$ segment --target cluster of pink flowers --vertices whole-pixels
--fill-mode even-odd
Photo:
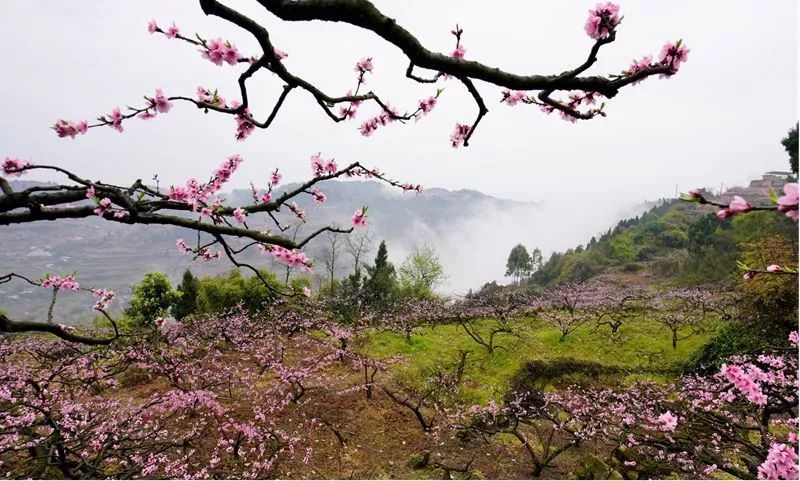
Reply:
[[[97,206],[94,210],[94,213],[102,218],[106,212],[112,209],[112,202],[108,197],[104,197],[97,202]]]
[[[360,209],[356,210],[352,218],[352,223],[354,227],[364,227],[367,222],[367,207],[363,207]]]
[[[325,194],[315,187],[310,188],[310,193],[313,197],[315,202],[318,203],[324,203],[327,198]]]
[[[269,246],[259,245],[260,250],[264,253],[270,253],[277,260],[282,262],[288,266],[293,267],[299,267],[304,272],[311,272],[312,262],[304,252],[300,251],[290,250],[278,245],[271,245]]]
[[[781,479],[792,480],[797,479],[800,475],[800,471],[798,471],[798,456],[795,447],[780,443],[773,443],[770,448],[766,460],[758,467],[758,475],[759,479]]]
[[[367,58],[363,58],[355,64],[354,71],[358,72],[355,94],[350,90],[347,92],[347,96],[352,96],[358,94],[361,86],[366,83],[365,75],[373,71],[372,57]],[[355,100],[350,102],[348,106],[341,106],[339,110],[339,116],[343,119],[351,119],[355,118],[358,108],[361,104],[361,100]]]
[[[311,155],[310,159],[312,171],[315,177],[321,176],[325,174],[332,174],[336,173],[338,169],[337,165],[333,159],[323,159],[319,154]]]
[[[420,184],[415,184],[405,183],[400,186],[404,191],[414,191],[419,194],[421,194],[423,189],[422,185]]]
[[[399,115],[397,111],[392,106],[388,105],[387,106],[388,111],[384,109],[376,116],[369,119],[362,123],[359,129],[362,135],[367,137],[372,135],[380,126],[385,126],[390,123],[394,122]]]
[[[76,291],[80,289],[79,283],[72,274],[63,276],[54,275],[56,276],[47,275],[40,283],[41,287],[47,288],[51,287],[60,290],[69,290]]]
[[[276,168],[271,175],[270,182],[273,187],[279,185],[281,181],[282,177],[277,168]]]
[[[162,89],[158,88],[153,97],[143,96],[148,104],[142,108],[136,108],[128,107],[133,112],[127,115],[122,113],[120,107],[115,107],[109,114],[102,116],[98,119],[101,123],[97,125],[107,125],[120,133],[124,132],[123,121],[136,116],[141,119],[148,120],[156,117],[158,113],[166,113],[170,111],[173,105],[169,98],[165,95]],[[87,121],[83,120],[76,122],[71,122],[66,120],[60,119],[52,127],[59,138],[69,137],[74,139],[78,134],[85,135],[89,127]]]
[[[224,63],[228,63],[230,65],[236,65],[241,57],[236,46],[231,43],[220,38],[204,43],[204,50],[200,51],[203,58],[207,59],[216,65],[220,66]]]
[[[20,171],[31,164],[25,161],[8,157],[6,157],[3,162],[1,166],[4,174],[10,177],[15,177],[23,175],[26,171]]]
[[[578,91],[569,93],[569,101],[565,104],[568,109],[576,110],[581,104],[593,105],[596,104],[596,97],[600,94],[590,91],[586,92]],[[559,114],[563,120],[574,123],[579,119],[569,111],[559,110]],[[556,109],[550,105],[544,104],[541,107],[542,111],[548,114],[552,113]],[[601,114],[599,115],[606,115],[599,109],[593,109],[588,112],[589,115]]]
[[[166,30],[162,30],[157,24],[155,20],[152,20],[148,22],[147,28],[149,33],[163,33],[167,38],[172,39],[176,38],[180,35],[180,31],[174,22]]]
[[[208,209],[202,205],[209,197],[220,190],[225,182],[226,183],[244,160],[240,155],[232,155],[225,160],[215,171],[209,183],[203,184],[193,178],[189,179],[185,186],[171,186],[167,194],[170,199],[185,202],[192,205],[193,211],[197,212],[204,208]],[[208,214],[212,213],[209,208]]]
[[[289,208],[296,217],[300,220],[304,222],[305,222],[306,218],[306,214],[304,210],[300,208],[298,204],[294,201],[293,201],[288,204]]]
[[[372,73],[373,69],[372,57],[366,57],[357,62],[353,70],[359,73],[360,77],[367,73]]]
[[[464,124],[456,123],[454,130],[450,137],[451,146],[454,148],[458,148],[459,146],[463,145],[467,137],[471,131],[471,126]]]
[[[101,117],[101,121],[106,123],[112,128],[116,130],[121,133],[124,131],[122,124],[124,117],[119,107],[115,107],[106,119],[106,117]]]
[[[418,104],[418,110],[421,115],[422,116],[426,115],[431,112],[437,103],[437,97],[432,96],[425,99],[420,100]],[[415,120],[419,120],[420,116],[415,116]]]
[[[721,219],[728,218],[738,213],[745,213],[750,211],[753,207],[745,200],[739,196],[734,196],[728,207],[717,212],[717,217]]]
[[[195,250],[187,246],[183,239],[178,239],[176,242],[177,247],[184,253],[189,254],[193,254],[198,257],[207,262],[217,259],[221,256],[221,251],[214,252],[207,247],[200,248],[199,250]]]
[[[674,43],[668,42],[662,47],[660,54],[659,61],[662,65],[669,65],[672,71],[667,75],[662,75],[662,77],[668,76],[677,73],[682,63],[687,62],[689,50],[680,40]]]
[[[460,42],[451,54],[451,56],[457,59],[462,59],[464,58],[466,53],[466,49]]]
[[[111,302],[115,297],[115,292],[102,288],[104,289],[92,289],[92,294],[98,297],[98,300],[94,303],[93,309],[98,310],[102,310],[106,309]]]
[[[115,219],[116,218],[122,218],[127,215],[126,211],[119,209],[112,209],[112,201],[107,197],[103,197],[102,199],[98,199],[94,186],[89,186],[86,193],[86,197],[91,200],[97,205],[93,212],[100,217],[104,217],[107,212],[112,212]]]
[[[164,93],[162,89],[158,88],[156,89],[155,97],[145,97],[148,103],[148,106],[145,111],[139,114],[139,118],[146,120],[154,118],[159,113],[165,113],[169,112],[173,105]]]
[[[182,238],[178,239],[177,238],[176,244],[179,249],[181,252],[188,253],[193,253],[192,249],[187,246],[185,242]]]
[[[767,403],[767,398],[763,393],[761,387],[756,379],[762,377],[763,373],[754,368],[747,372],[739,366],[734,364],[724,364],[721,369],[720,373],[740,391],[744,394],[747,399],[751,402],[758,405],[763,405]]]
[[[631,66],[623,73],[627,75],[631,75],[637,72],[641,71],[646,70],[651,67],[653,59],[652,55],[647,55],[638,60],[633,60]],[[640,79],[633,82],[632,85],[638,84],[645,79]]]
[[[220,258],[221,252],[217,251],[215,252],[210,249],[206,247],[201,249],[197,252],[197,256],[204,261],[209,262],[216,259]]]
[[[610,2],[603,4],[598,3],[594,9],[590,9],[588,17],[584,27],[586,33],[590,38],[597,39],[608,37],[614,30],[616,26],[620,23],[621,19],[619,15],[619,6]]]
[[[88,129],[88,123],[85,119],[77,122],[73,122],[61,119],[56,122],[52,128],[55,130],[59,138],[69,137],[74,139],[78,135],[85,135]]]
[[[339,116],[342,118],[347,118],[352,119],[356,116],[358,108],[362,102],[361,100],[355,100],[351,101],[347,107],[341,106],[339,110]],[[353,96],[353,92],[348,89],[347,96]],[[358,78],[361,84],[361,77]]]
[[[510,106],[515,106],[520,102],[524,101],[526,96],[524,92],[518,91],[503,91],[503,97],[501,101],[503,103]]]
[[[677,426],[678,422],[678,418],[674,414],[669,411],[667,411],[660,415],[656,420],[659,425],[661,430],[667,432],[673,432]]]
[[[785,213],[785,214],[796,222],[798,222],[798,183],[788,183],[783,186],[784,196],[777,198],[777,205],[778,210]]]
[[[235,138],[239,141],[242,141],[249,137],[255,128],[255,126],[252,121],[252,117],[249,108],[245,108],[242,113],[238,114],[235,119],[237,126]],[[241,104],[237,101],[232,102],[232,107],[237,108]]]
[[[212,105],[219,107],[227,107],[227,103],[223,97],[219,96],[217,90],[215,90],[212,92],[202,86],[198,86],[196,90],[198,101],[204,103]]]

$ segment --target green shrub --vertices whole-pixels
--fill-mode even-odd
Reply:
[[[275,291],[287,291],[286,287],[279,282],[270,271],[260,271],[261,275],[273,289],[268,288],[256,275],[246,278],[237,270],[231,270],[228,274],[211,278],[202,278],[199,283],[197,297],[197,312],[206,314],[222,312],[234,308],[240,304],[246,309],[252,311],[258,311],[267,303],[275,299],[277,295]]]
[[[763,349],[765,342],[761,336],[746,326],[734,323],[725,325],[718,330],[701,348],[697,350],[687,362],[686,370],[690,372],[708,373],[718,371],[721,366],[730,357],[736,355],[754,353]]]
[[[143,279],[132,288],[133,294],[129,306],[124,313],[129,319],[133,327],[142,326],[150,326],[156,318],[166,316],[178,297],[173,289],[168,277],[160,272],[150,272],[145,275]]]
[[[570,385],[588,385],[599,383],[604,385],[617,384],[622,377],[623,371],[618,367],[605,365],[597,362],[568,358],[561,358],[550,361],[536,360],[527,362],[513,377],[510,384],[513,391],[518,392],[544,390],[549,385],[565,386]]]

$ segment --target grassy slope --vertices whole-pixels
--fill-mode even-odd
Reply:
[[[631,321],[620,328],[620,334],[627,340],[622,343],[610,342],[608,328],[591,333],[592,325],[585,325],[569,335],[561,342],[558,330],[533,319],[521,319],[514,324],[521,339],[505,336],[499,343],[508,349],[498,349],[490,356],[483,347],[477,344],[457,325],[444,325],[426,329],[413,336],[409,343],[402,335],[384,331],[371,333],[363,342],[362,348],[367,354],[382,359],[403,355],[407,362],[396,364],[391,370],[404,382],[412,384],[423,378],[426,370],[436,365],[451,365],[456,362],[459,350],[471,350],[465,371],[466,389],[465,394],[471,402],[485,403],[490,398],[498,399],[507,389],[511,378],[527,361],[536,360],[548,361],[566,358],[584,361],[590,361],[624,370],[625,380],[646,378],[656,380],[664,380],[669,377],[668,371],[686,359],[707,340],[710,333],[700,334],[679,342],[676,351],[671,348],[670,333],[666,327],[646,319]],[[654,354],[652,361],[648,366],[647,355]],[[481,324],[487,326],[492,322],[487,320]]]

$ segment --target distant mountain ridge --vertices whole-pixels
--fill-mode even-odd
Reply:
[[[14,272],[36,278],[48,272],[61,274],[76,271],[84,286],[106,287],[118,292],[123,302],[129,293],[131,285],[152,269],[165,272],[175,283],[186,268],[202,276],[222,273],[233,267],[226,258],[208,263],[194,262],[174,246],[177,238],[196,239],[196,234],[185,229],[169,226],[131,226],[92,218],[0,226],[0,272]],[[348,227],[354,211],[365,205],[369,207],[368,216],[369,229],[376,240],[386,239],[395,262],[414,247],[445,237],[484,212],[506,212],[535,209],[537,204],[497,198],[472,190],[427,189],[421,194],[400,191],[375,181],[327,181],[319,187],[328,196],[325,203],[317,205],[309,195],[298,196],[297,204],[308,213],[308,222],[297,235],[300,239],[326,222]],[[0,308],[19,318],[43,316],[48,302],[47,290],[19,283],[0,284]],[[91,296],[64,293],[60,296],[58,305],[62,320],[91,316]],[[253,203],[251,190],[237,189],[222,195],[231,206],[244,206]],[[257,265],[278,270],[280,266],[254,251],[244,257]],[[19,190],[45,183],[28,181],[12,181],[12,189]],[[252,228],[277,230],[268,218],[253,222]],[[313,257],[322,247],[320,239],[309,245],[307,251]],[[288,223],[297,220],[288,212],[282,212],[279,218]],[[343,255],[339,269],[344,273],[350,269]],[[282,189],[295,189],[300,184],[286,184]]]

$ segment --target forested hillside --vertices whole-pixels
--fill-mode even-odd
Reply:
[[[668,283],[678,285],[690,285],[729,280],[739,272],[736,263],[741,257],[759,255],[758,264],[763,270],[767,265],[786,263],[797,249],[797,226],[790,219],[765,212],[754,212],[747,216],[719,219],[714,208],[675,199],[665,201],[640,216],[623,220],[603,234],[592,238],[584,245],[562,252],[553,253],[528,279],[531,283],[542,286],[550,286],[567,281],[585,281],[601,275],[616,277],[632,283]],[[780,192],[785,181],[775,175],[765,175],[763,180],[753,181],[747,188],[733,188],[714,198],[727,203],[735,195],[768,203],[768,189]]]

